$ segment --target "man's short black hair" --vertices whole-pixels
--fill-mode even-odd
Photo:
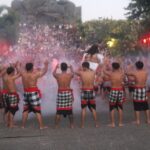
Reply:
[[[25,68],[27,71],[31,71],[33,68],[33,63],[27,63],[25,67]]]
[[[90,65],[89,62],[83,62],[82,65],[83,68],[85,68],[89,69]]]
[[[142,61],[137,61],[135,64],[136,68],[140,70],[143,69],[144,65]]]
[[[9,75],[15,71],[15,69],[11,66],[7,68],[7,74]]]
[[[62,62],[61,65],[61,71],[67,71],[68,67],[68,65],[64,62]]]
[[[120,64],[118,62],[114,62],[112,63],[112,67],[114,70],[118,70],[120,68]]]

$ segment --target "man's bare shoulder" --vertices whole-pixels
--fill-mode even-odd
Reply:
[[[28,73],[26,71],[22,71],[21,74],[23,76],[24,76]]]
[[[142,70],[141,74],[142,72],[142,74],[147,76],[148,75],[148,71],[146,70]]]
[[[96,74],[96,72],[92,70],[90,70],[88,71],[92,74]]]
[[[43,70],[37,69],[35,70],[31,73],[29,74],[33,74],[31,75],[36,76],[41,75],[42,71]]]
[[[64,76],[69,77],[73,75],[73,73],[58,73],[57,75],[61,77],[62,76]]]
[[[125,71],[123,70],[121,70],[120,73],[120,75],[125,75]]]

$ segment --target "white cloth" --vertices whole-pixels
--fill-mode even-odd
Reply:
[[[97,58],[98,58],[100,64],[102,64],[104,59],[104,56],[101,54],[97,54]]]
[[[94,62],[88,61],[90,65],[90,69],[93,69],[91,70],[96,71],[97,68],[99,64]]]

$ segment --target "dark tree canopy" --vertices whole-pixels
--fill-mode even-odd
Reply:
[[[128,14],[129,19],[145,19],[150,18],[150,0],[131,0],[131,1],[126,9],[128,10],[127,16]]]

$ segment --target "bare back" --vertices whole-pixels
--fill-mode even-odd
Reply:
[[[145,87],[148,76],[148,73],[144,70],[137,70],[139,71],[135,71],[134,75],[135,79],[135,86]]]
[[[73,77],[72,73],[59,73],[61,74],[57,74],[55,77],[57,81],[58,85],[58,88],[63,88],[70,89],[70,84]]]
[[[12,76],[6,75],[3,80],[5,85],[5,88],[11,93],[17,92],[16,91],[15,78]]]
[[[24,88],[30,88],[38,86],[37,85],[38,78],[40,77],[40,72],[39,71],[36,71],[32,72],[23,72],[22,75],[22,80]]]
[[[94,84],[95,76],[95,72],[90,70],[86,70],[88,71],[80,71],[80,75],[82,82],[82,88],[93,88]]]
[[[124,75],[122,71],[114,71],[113,73],[112,71],[110,78],[112,86],[112,88],[122,88],[123,87]]]

